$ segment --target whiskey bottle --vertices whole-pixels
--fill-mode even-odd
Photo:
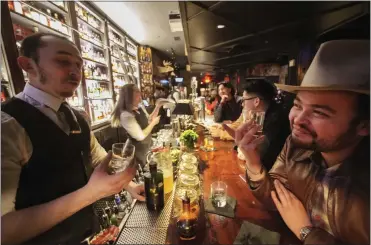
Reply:
[[[180,239],[183,240],[192,240],[196,238],[197,221],[197,217],[196,214],[191,212],[190,207],[190,196],[189,198],[187,191],[183,200],[182,199],[183,208],[182,213],[179,217],[176,223],[177,230],[179,234]]]
[[[162,171],[157,169],[157,163],[153,161],[152,160],[149,164],[149,172],[144,173],[145,187],[146,205],[149,210],[157,211],[161,210],[164,206],[164,192],[163,175]]]

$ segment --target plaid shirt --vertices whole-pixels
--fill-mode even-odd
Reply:
[[[271,191],[274,190],[273,180],[277,179],[297,197],[303,204],[312,222],[314,228],[306,241],[309,244],[317,244],[324,241],[327,243],[343,242],[355,244],[369,244],[370,239],[369,235],[370,193],[370,171],[370,152],[369,148],[370,138],[366,137],[360,142],[352,154],[345,160],[339,164],[331,167],[327,167],[320,153],[298,148],[293,144],[290,136],[287,140],[273,167],[269,172],[263,171],[263,173],[258,175],[251,174],[247,171],[249,182],[253,195],[269,209],[274,209],[276,208],[271,198]]]
[[[332,235],[334,235],[331,228],[329,223],[327,207],[328,201],[329,191],[329,187],[335,185],[335,181],[336,170],[339,168],[340,164],[328,168],[324,160],[319,158],[321,157],[314,154],[310,158],[315,162],[319,161],[319,163],[322,168],[318,176],[318,182],[313,194],[307,206],[307,212],[311,219],[312,225],[319,228],[325,230]]]

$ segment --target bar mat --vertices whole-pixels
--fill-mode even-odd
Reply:
[[[235,245],[239,245],[239,244],[243,245],[252,244],[250,245],[267,244],[279,244],[280,240],[280,235],[279,233],[268,230],[262,227],[249,222],[245,221],[242,225],[238,234],[233,244]]]
[[[232,197],[228,196],[227,197],[227,203],[225,207],[221,208],[216,208],[212,203],[212,199],[210,198],[205,201],[205,211],[209,213],[217,214],[223,216],[231,218],[233,218],[235,217],[236,199]]]

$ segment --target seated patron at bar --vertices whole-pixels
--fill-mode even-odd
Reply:
[[[300,86],[278,85],[283,90],[297,93],[289,118],[292,132],[271,170],[266,172],[255,148],[264,137],[254,138],[258,128],[250,123],[243,124],[236,132],[236,142],[245,155],[250,188],[257,199],[269,207],[276,207],[287,225],[296,236],[307,244],[370,244],[370,161],[369,115],[370,105],[370,42],[365,40],[338,40],[327,42],[321,45]]]
[[[140,198],[138,194],[144,188],[131,182],[135,174],[135,169],[131,168],[121,173],[109,176],[106,169],[111,158],[111,153],[107,154],[97,141],[83,116],[76,110],[69,106],[65,99],[72,96],[80,83],[83,60],[77,46],[67,39],[53,34],[39,33],[26,37],[22,42],[18,64],[28,74],[29,80],[22,92],[2,105],[1,120],[2,133],[1,138],[1,244],[78,244],[86,237],[99,230],[91,204],[100,199],[118,193],[125,187],[136,198]]]
[[[146,164],[146,155],[150,148],[152,141],[151,133],[155,125],[157,125],[160,121],[159,111],[163,104],[164,103],[158,103],[150,116],[143,105],[141,105],[142,98],[140,90],[133,84],[126,84],[121,88],[118,101],[112,115],[112,126],[117,127],[122,126],[127,132],[135,147],[135,154],[136,160],[140,163],[142,167]]]
[[[264,141],[259,148],[259,155],[264,166],[267,170],[271,169],[287,138],[291,132],[288,117],[289,112],[291,103],[287,103],[284,99],[278,97],[276,87],[268,81],[262,79],[260,80],[256,80],[250,81],[245,85],[242,100],[243,111],[239,119],[231,124],[223,124],[224,129],[234,138],[235,131],[243,122],[243,113],[252,110],[261,111],[265,112],[265,117],[263,127],[263,132],[265,136]],[[238,150],[240,158],[244,160],[243,154]]]
[[[235,90],[232,84],[228,82],[224,82],[219,84],[218,88],[218,92],[220,99],[220,101],[216,107],[214,113],[214,121],[217,122],[234,121],[238,119],[242,111],[242,107],[240,101],[237,100],[235,96]]]

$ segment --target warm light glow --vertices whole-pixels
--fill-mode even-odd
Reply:
[[[217,25],[217,28],[220,29],[225,28],[225,25]]]
[[[139,43],[143,41],[145,37],[145,31],[141,20],[134,14],[132,10],[128,7],[130,3],[124,2],[97,1],[95,4],[111,17],[114,22],[124,30],[133,38]]]

